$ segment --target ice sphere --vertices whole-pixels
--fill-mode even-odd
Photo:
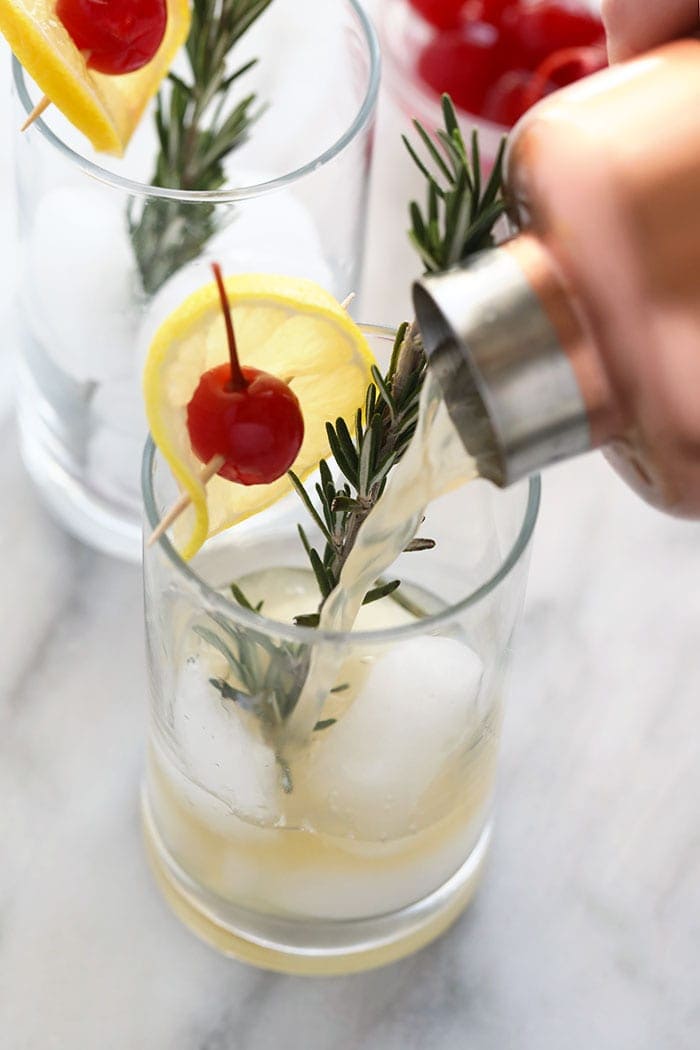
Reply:
[[[483,674],[483,663],[469,647],[451,638],[428,636],[397,643],[374,663],[359,694],[337,724],[319,734],[309,765],[309,788],[319,800],[330,800],[334,811],[357,838],[391,838],[409,834],[422,797],[444,770],[451,756],[459,754],[478,730],[477,698]]]
[[[127,378],[108,380],[98,385],[91,400],[91,413],[93,421],[124,434],[145,439],[147,428],[142,396],[140,375],[134,373]]]
[[[299,17],[299,5],[292,3],[275,5],[269,17],[263,17],[247,32],[239,57],[240,62],[260,55],[260,60],[246,79],[246,89],[256,91],[260,99],[270,102],[256,124],[255,133],[236,155],[229,174],[237,185],[245,185],[238,176],[238,164],[258,163],[271,166],[275,177],[291,171],[329,149],[351,123],[358,108],[355,93],[348,87],[357,75],[357,60],[352,48],[352,31],[338,13],[337,6],[324,0],[304,0],[303,17]]]
[[[29,247],[28,272],[23,282],[25,314],[44,350],[56,365],[78,382],[97,381],[127,375],[133,370],[133,344],[136,321],[134,299],[136,284],[133,258],[123,209],[108,206],[100,191],[82,187],[60,187],[46,194],[37,208]]]
[[[329,289],[332,282],[331,273],[324,259],[323,248],[312,215],[290,190],[277,191],[246,201],[237,208],[231,221],[211,242],[210,253],[220,257],[226,272],[268,272],[309,278]]]
[[[98,426],[91,435],[88,443],[87,476],[89,483],[101,496],[121,504],[126,500],[130,500],[136,510],[140,507],[140,482],[141,462],[146,432],[129,435],[120,430],[105,426]]]
[[[279,771],[273,751],[257,736],[254,726],[246,725],[247,717],[234,703],[225,701],[209,682],[212,671],[208,659],[193,658],[183,666],[178,683],[174,714],[175,723],[174,732],[180,743],[188,774],[194,782],[204,786],[217,798],[223,800],[236,814],[254,821],[274,821],[278,812]],[[220,808],[212,798],[212,816],[220,821]]]
[[[272,273],[310,278],[332,292],[332,274],[324,258],[323,247],[312,215],[290,190],[277,191],[233,205],[227,222],[209,242],[203,255],[174,274],[162,287],[150,305],[137,337],[137,359],[139,373],[143,367],[153,337],[164,320],[192,293],[213,280],[210,262],[219,261],[226,275],[237,273]],[[249,170],[240,173],[245,185],[255,185],[265,181],[270,174],[259,170]]]

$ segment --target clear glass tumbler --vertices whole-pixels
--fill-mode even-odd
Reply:
[[[209,261],[218,260],[226,272],[274,272],[314,278],[341,299],[359,287],[373,121],[380,73],[376,37],[358,0],[305,0],[303,19],[296,0],[276,0],[236,47],[236,65],[256,56],[260,61],[239,81],[238,95],[256,92],[263,111],[245,143],[227,158],[225,186],[212,192],[183,192],[150,186],[158,147],[152,111],[146,113],[123,159],[94,154],[58,111],[50,109],[16,144],[16,176],[21,251],[19,291],[20,335],[18,410],[24,461],[48,505],[70,530],[85,541],[110,553],[135,559],[139,557],[141,512],[139,470],[145,433],[140,386],[142,362],[155,328],[191,291],[210,280]],[[16,120],[18,128],[37,100],[37,93],[15,61]]]
[[[430,505],[422,531],[437,541],[434,550],[402,554],[390,571],[403,582],[397,592],[363,608],[352,633],[336,633],[292,625],[293,616],[315,611],[319,594],[295,526],[307,518],[297,494],[206,544],[191,563],[183,563],[166,536],[144,552],[144,566],[151,711],[148,763],[142,798],[147,851],[159,885],[175,912],[198,934],[224,952],[260,966],[287,972],[317,974],[348,973],[388,962],[417,949],[443,931],[465,907],[475,889],[489,838],[504,685],[512,636],[521,611],[531,538],[539,502],[539,480],[505,491],[475,480]],[[271,729],[286,713],[314,659],[333,669],[325,704],[311,737],[286,749]],[[151,531],[173,499],[173,481],[149,440],[144,459],[145,530]],[[373,350],[380,361],[392,350],[392,332],[364,327]],[[251,607],[240,604],[230,584],[242,589]]]

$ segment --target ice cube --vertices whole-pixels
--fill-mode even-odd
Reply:
[[[252,163],[269,165],[277,176],[296,169],[329,149],[351,124],[360,104],[352,88],[363,59],[358,59],[353,31],[339,14],[337,5],[321,0],[305,0],[303,18],[299,18],[299,6],[293,3],[275,5],[268,16],[261,19],[247,32],[239,60],[265,55],[246,78],[246,87],[268,103],[256,124],[255,133],[236,155],[229,176],[238,185],[246,185],[239,178],[238,165]]]
[[[309,761],[309,787],[322,806],[327,799],[350,832],[360,838],[392,838],[408,834],[422,797],[443,771],[451,757],[458,755],[478,730],[477,699],[483,675],[483,664],[475,652],[454,638],[426,636],[397,643],[371,666],[363,688],[338,723],[319,734]]]
[[[102,496],[121,505],[126,501],[132,504],[136,513],[140,505],[140,482],[141,462],[145,438],[145,429],[131,435],[109,426],[98,426],[89,438],[88,447],[87,477],[90,485]]]
[[[209,242],[203,255],[174,274],[163,286],[150,305],[137,336],[137,370],[141,372],[153,337],[164,320],[191,294],[213,280],[211,263],[218,260],[226,275],[241,273],[269,273],[310,278],[333,292],[332,274],[324,257],[323,247],[312,215],[290,190],[280,190],[233,205],[226,223]],[[241,173],[246,185],[257,185],[270,177],[269,172],[258,170],[247,170]],[[342,295],[349,293],[352,289],[343,290]]]
[[[127,378],[108,380],[98,385],[91,401],[91,415],[94,423],[98,423],[119,432],[139,439],[144,438],[147,430],[141,387],[141,377],[135,372]]]
[[[209,682],[211,671],[208,659],[190,658],[183,667],[179,679],[174,713],[176,737],[180,743],[185,764],[193,780],[244,818],[256,821],[272,821],[278,815],[279,771],[273,751],[258,737],[254,725],[247,725],[247,717],[232,701],[224,701],[216,689]],[[212,811],[218,814],[219,808],[213,799]]]
[[[140,387],[140,377],[134,372],[129,378],[108,380],[98,385],[91,401],[91,434],[88,445],[88,477],[91,485],[104,497],[122,503],[125,498],[136,504],[140,504],[140,469],[147,428]]]
[[[275,273],[309,278],[331,290],[332,276],[324,257],[323,246],[311,214],[290,190],[280,190],[242,202],[235,210],[231,221],[210,243],[209,254],[220,259],[226,273],[245,272]]]
[[[134,296],[136,285],[134,263],[122,202],[110,206],[99,189],[59,187],[46,194],[37,208],[28,252],[28,271],[23,282],[23,305],[26,318],[46,352],[56,365],[78,382],[97,381],[127,375],[133,371],[134,336],[136,325]]]

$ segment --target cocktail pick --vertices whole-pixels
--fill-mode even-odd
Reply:
[[[167,512],[153,531],[147,541],[147,547],[152,546],[179,517],[187,508],[192,501],[188,493],[183,493]],[[206,464],[200,474],[199,478],[202,484],[206,485],[221,468],[226,458],[222,455],[216,455]]]
[[[34,108],[20,128],[21,133],[25,131],[42,115],[51,104],[51,101],[45,94]]]

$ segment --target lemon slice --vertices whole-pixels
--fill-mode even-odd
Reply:
[[[139,70],[119,76],[109,76],[89,70],[82,55],[56,15],[54,0],[0,0],[0,30],[19,61],[43,92],[90,141],[96,150],[121,155],[138,123],[149,100],[155,93],[189,31],[190,19],[188,0],[167,0],[168,21],[164,38],[153,60]]]
[[[240,363],[258,368],[286,380],[300,401],[305,427],[304,441],[292,469],[301,477],[308,476],[330,452],[324,423],[339,416],[352,419],[364,400],[374,358],[362,333],[330,293],[309,280],[277,276],[251,274],[228,277],[224,282],[232,311]],[[211,283],[192,294],[162,324],[150,345],[143,378],[146,413],[153,438],[181,487],[193,502],[176,526],[175,541],[184,558],[191,559],[207,538],[260,511],[288,493],[291,487],[286,475],[269,485],[241,486],[215,476],[205,488],[199,479],[203,466],[191,450],[185,411],[203,372],[228,360],[226,333],[216,283]]]

